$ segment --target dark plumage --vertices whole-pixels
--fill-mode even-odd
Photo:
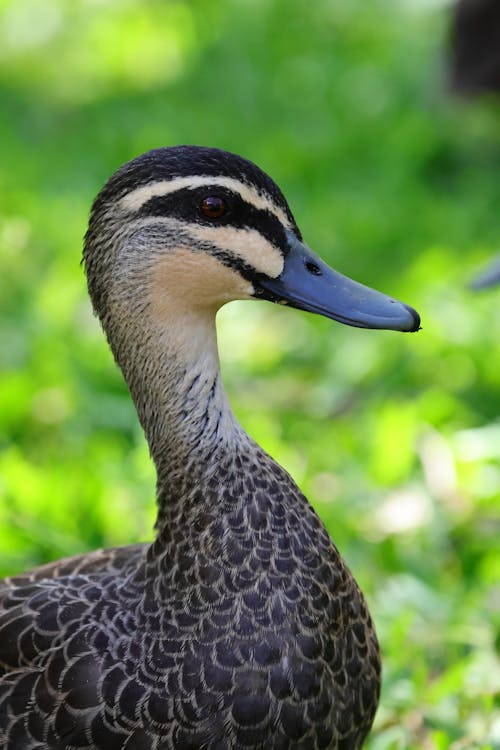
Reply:
[[[142,750],[330,748],[359,749],[371,725],[379,697],[380,663],[376,635],[363,597],[321,522],[290,476],[247,436],[232,414],[219,377],[214,322],[216,309],[229,298],[281,293],[289,256],[306,251],[284,197],[271,179],[248,161],[218,150],[183,147],[156,150],[125,165],[110,179],[94,203],[83,255],[93,304],[129,386],[157,468],[158,532],[154,543],[89,553],[42,567],[0,583],[0,746],[5,750]],[[220,223],[199,210],[202,191],[223,196],[227,211]],[[376,326],[416,330],[417,314],[389,299],[388,312],[399,311],[400,322]],[[305,274],[327,274],[318,258]],[[370,324],[357,312],[353,325]]]

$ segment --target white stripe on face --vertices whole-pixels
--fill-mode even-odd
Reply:
[[[284,257],[282,253],[255,229],[245,228],[235,228],[228,226],[205,226],[193,224],[189,226],[189,234],[198,241],[211,243],[216,247],[240,259],[251,268],[272,278],[276,278],[283,271],[284,263]]]
[[[251,228],[239,228],[227,226],[202,225],[195,223],[187,223],[171,217],[158,217],[147,216],[137,218],[130,223],[135,227],[165,225],[167,234],[178,238],[174,242],[179,243],[179,237],[186,235],[182,246],[190,248],[189,242],[192,238],[192,248],[197,250],[197,243],[205,243],[229,254],[242,261],[258,273],[262,273],[271,278],[276,278],[283,271],[284,263],[284,256],[281,251],[267,240],[258,230]]]
[[[283,209],[275,205],[270,199],[253,188],[236,179],[222,176],[186,176],[184,177],[177,177],[170,180],[161,180],[136,188],[121,198],[119,202],[120,206],[127,211],[137,211],[152,198],[164,196],[185,188],[194,189],[205,186],[213,186],[215,190],[219,187],[226,188],[240,195],[243,200],[259,210],[267,210],[279,219],[285,228],[292,229],[290,221]]]

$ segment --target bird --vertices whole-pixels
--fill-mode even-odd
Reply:
[[[219,307],[234,299],[263,299],[316,313],[355,327],[416,332],[421,322],[415,309],[354,281],[332,269],[305,244],[287,202],[277,184],[253,162],[224,150],[200,146],[172,146],[154,149],[127,162],[111,176],[93,202],[82,258],[92,304],[132,397],[157,470],[157,511],[154,542],[97,551],[56,561],[0,582],[0,746],[5,750],[355,750],[361,747],[373,721],[380,692],[380,655],[375,630],[364,597],[315,511],[288,473],[245,432],[232,411],[220,375],[215,319]]]

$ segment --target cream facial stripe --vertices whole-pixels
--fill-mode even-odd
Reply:
[[[209,244],[241,260],[251,268],[272,278],[276,278],[283,271],[284,263],[284,257],[281,251],[269,242],[264,236],[254,229],[199,225],[195,223],[185,223],[171,217],[141,217],[133,221],[133,227],[139,227],[147,225],[163,224],[180,236],[184,234],[189,242],[189,248],[196,248],[197,242],[204,249],[203,245]]]
[[[162,180],[144,185],[133,190],[120,199],[120,206],[127,211],[137,211],[152,198],[164,196],[185,188],[194,189],[205,186],[223,187],[239,194],[244,201],[252,205],[257,209],[271,212],[287,228],[291,228],[290,222],[284,211],[273,203],[272,200],[239,180],[233,178],[221,176],[185,176],[174,178],[170,180]]]
[[[189,226],[189,235],[200,242],[210,242],[217,248],[237,257],[250,267],[272,278],[276,278],[283,271],[284,263],[284,255],[255,229],[212,226],[208,227],[193,224]]]

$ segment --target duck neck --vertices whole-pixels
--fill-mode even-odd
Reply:
[[[169,322],[164,321],[153,329],[134,336],[135,346],[131,347],[131,337],[127,336],[123,358],[115,347],[115,352],[131,392],[157,470],[158,528],[159,534],[167,524],[171,528],[180,522],[186,513],[186,501],[195,494],[205,497],[212,478],[220,466],[246,450],[253,444],[234,416],[221,380],[215,324],[215,312],[195,311]]]

